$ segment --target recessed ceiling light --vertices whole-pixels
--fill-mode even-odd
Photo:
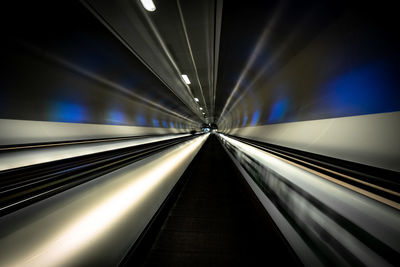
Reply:
[[[203,108],[201,107],[198,109],[203,110]]]
[[[181,75],[186,84],[191,84],[191,83],[187,75],[183,74]]]
[[[199,102],[199,99],[198,98],[194,98],[195,101],[198,102]]]
[[[140,0],[144,8],[148,11],[152,12],[156,10],[156,8],[152,0]]]

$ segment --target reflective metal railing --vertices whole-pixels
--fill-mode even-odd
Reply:
[[[308,169],[224,135],[220,135],[222,141],[244,176],[290,244],[306,266],[396,266],[400,257],[400,210],[385,204],[370,197],[369,191],[361,190],[335,179]]]

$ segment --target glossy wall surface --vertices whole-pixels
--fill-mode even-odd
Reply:
[[[117,125],[148,127],[147,134],[161,132],[150,128],[162,128],[164,132],[188,131],[200,124],[195,121],[196,115],[186,106],[134,55],[78,1],[64,1],[55,3],[27,3],[22,6],[8,2],[2,9],[7,12],[2,18],[2,24],[7,26],[2,38],[1,63],[0,118],[18,120]],[[140,130],[132,135],[142,135]]]
[[[245,7],[234,3],[225,3],[224,8],[228,15],[224,17],[222,25],[220,75],[218,82],[219,129],[226,133],[266,142],[380,167],[399,170],[400,146],[397,135],[400,123],[399,111],[400,107],[399,73],[397,67],[399,42],[394,35],[396,24],[394,11],[390,6],[364,3],[360,5],[349,2],[331,1],[291,3],[276,2],[260,3]],[[228,28],[237,28],[235,33],[224,30]],[[268,16],[261,15],[268,12]]]

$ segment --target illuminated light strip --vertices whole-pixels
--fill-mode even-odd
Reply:
[[[257,149],[261,152],[265,153],[272,157],[285,162],[291,165],[306,171],[331,182],[356,192],[367,197],[392,207],[400,211],[400,204],[391,200],[385,198],[365,190],[349,184],[340,180],[334,178],[327,175],[306,167],[275,155],[270,153],[251,146],[252,145],[245,144],[253,149]],[[243,148],[243,145],[238,141],[223,135],[220,135],[229,142],[236,144]]]
[[[84,258],[99,247],[108,245],[108,236],[113,236],[115,229],[119,229],[121,221],[127,220],[136,212],[140,212],[141,205],[144,205],[154,197],[159,198],[158,188],[164,189],[164,181],[175,174],[176,168],[180,168],[184,163],[189,164],[189,160],[205,141],[208,135],[203,135],[169,151],[158,158],[130,171],[122,171],[130,167],[128,166],[122,169],[100,186],[92,186],[89,190],[80,193],[64,207],[53,207],[56,211],[49,214],[40,220],[26,226],[20,231],[8,234],[6,238],[0,240],[0,265],[9,266],[61,266],[76,265],[79,260]],[[25,231],[35,236],[36,241],[29,239],[25,243],[26,235]],[[10,247],[11,243],[23,245],[17,249]],[[139,231],[130,227],[129,231]],[[138,220],[145,220],[141,216]],[[3,249],[10,249],[9,253]],[[96,255],[99,257],[108,255]]]
[[[156,10],[156,8],[152,0],[140,0],[144,8],[148,11],[152,12]]]
[[[189,84],[187,85],[191,84],[191,83],[187,75],[183,74],[181,75],[186,84]]]

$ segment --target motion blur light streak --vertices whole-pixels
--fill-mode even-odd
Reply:
[[[252,90],[254,86],[256,86],[259,81],[263,79],[267,81],[266,77],[268,77],[268,72],[273,72],[275,66],[279,61],[284,53],[290,46],[295,38],[301,33],[302,25],[304,28],[305,20],[304,22],[297,24],[292,33],[288,36],[286,40],[282,46],[280,46],[279,50],[274,52],[263,64],[260,69],[257,69],[257,73],[255,77],[251,77],[247,84],[244,84],[244,80],[249,77],[245,76],[242,79],[242,85],[243,89],[239,96],[236,97],[235,102],[231,104],[228,113],[232,110],[248,95],[248,91]],[[258,51],[258,57],[264,56],[269,51]],[[253,62],[251,67],[255,68],[255,62]]]
[[[41,146],[27,150],[14,151],[12,154],[0,154],[0,171],[32,165],[75,157],[108,151],[151,143],[160,141],[169,140],[181,137],[188,136],[188,134],[181,134],[179,135],[141,138],[134,140],[107,140],[110,142],[100,142],[100,141],[89,143],[81,142],[83,143],[67,143],[61,146]]]
[[[176,1],[179,13],[179,15],[183,29],[187,46],[189,51],[190,56],[194,71],[196,75],[197,80],[200,90],[200,92],[204,102],[206,102],[205,99],[203,89],[203,87],[200,81],[200,80],[196,64],[193,54],[192,49],[188,35],[185,21],[180,2],[180,0],[178,0]],[[182,75],[183,79],[184,79],[186,84],[190,84],[190,81],[187,75]]]
[[[115,234],[115,227],[121,227],[121,223],[127,220],[130,226],[128,232],[136,232],[136,239],[145,225],[139,225],[135,231],[135,224],[129,223],[129,219],[141,215],[144,204],[151,198],[157,197],[160,190],[167,190],[161,194],[165,196],[169,190],[162,187],[172,188],[173,180],[179,179],[180,174],[176,174],[177,170],[183,171],[181,166],[189,163],[208,136],[204,135],[173,148],[159,156],[153,156],[153,161],[147,161],[133,169],[128,167],[108,175],[110,179],[104,181],[88,191],[84,192],[85,196],[79,193],[67,205],[53,213],[30,225],[22,231],[16,231],[0,241],[3,247],[5,243],[23,244],[25,238],[24,233],[29,230],[34,239],[27,242],[24,247],[19,250],[8,253],[2,250],[1,255],[2,264],[9,266],[70,266],[91,257],[95,257],[98,264],[110,263],[107,255],[93,255],[93,242],[100,247],[110,247],[110,243],[103,237]],[[52,224],[48,231],[42,227],[47,224]],[[132,241],[127,239],[126,250]],[[60,216],[66,220],[55,219]],[[42,229],[35,233],[35,229]],[[25,255],[20,258],[16,255]],[[158,162],[155,168],[154,162]],[[167,179],[171,181],[166,184]]]
[[[78,252],[81,253],[81,250],[91,242],[96,242],[96,236],[100,235],[107,231],[117,221],[123,217],[125,213],[130,211],[139,203],[142,198],[146,198],[147,194],[164,178],[168,176],[183,159],[189,155],[196,146],[192,146],[187,148],[177,155],[154,168],[150,172],[146,173],[135,181],[114,192],[110,192],[108,197],[104,200],[96,205],[96,207],[85,214],[84,217],[76,218],[76,221],[66,227],[66,231],[61,233],[47,244],[45,248],[40,249],[38,254],[43,255],[43,262],[39,259],[32,260],[34,265],[42,266],[46,266],[50,264],[56,266],[61,264]],[[28,265],[32,264],[31,260],[27,260],[24,264]]]
[[[220,115],[220,119],[223,119],[228,107],[231,103],[241,88],[243,80],[244,80],[254,66],[253,66],[257,58],[264,50],[271,32],[274,28],[281,15],[282,6],[279,7],[274,10],[273,16],[265,27],[258,40],[245,66],[239,76],[239,78],[235,84],[222,110]]]
[[[28,45],[24,45],[26,48],[31,50],[47,59],[57,63],[71,70],[96,81],[112,88],[126,95],[130,96],[158,109],[160,109],[164,111],[187,121],[194,121],[162,105],[156,102],[143,97],[120,85],[96,74],[62,58],[44,51],[36,47]],[[85,122],[83,121],[76,121],[75,118],[71,118],[71,113],[68,108],[69,107],[64,108],[61,104],[61,117],[66,116],[67,122]],[[77,112],[77,120],[84,116],[79,116],[80,112]],[[68,121],[68,119],[72,119],[74,121]],[[55,112],[56,115],[60,113]]]
[[[208,266],[337,266],[354,267],[397,266],[400,258],[400,79],[398,64],[400,58],[396,4],[345,1],[340,0],[276,1],[255,0],[250,2],[214,0],[185,1],[181,0],[81,0],[77,1],[4,1],[0,21],[4,26],[1,43],[0,116],[0,266],[28,265],[33,266]]]
[[[146,13],[143,14],[151,30],[156,38],[164,53],[168,60],[172,66],[176,74],[179,75],[181,72],[178,66],[171,53],[161,35],[157,27],[152,20]],[[185,81],[185,84],[188,91],[190,95],[190,99],[194,98],[192,97],[193,95],[191,90],[187,83],[188,80],[189,84],[190,82],[186,74],[181,75],[181,76]],[[173,90],[172,88],[168,88],[179,98],[180,98],[178,93]],[[186,76],[187,80],[186,82],[184,75]],[[182,101],[183,103],[187,103],[183,100]]]
[[[304,245],[313,247],[314,252],[321,261],[326,256],[329,262],[336,262],[337,266],[347,265],[346,261],[351,259],[346,259],[338,252],[344,249],[356,257],[364,264],[374,266],[391,266],[395,257],[400,251],[399,241],[400,237],[400,229],[396,226],[400,225],[400,219],[398,211],[388,206],[383,206],[375,200],[381,201],[381,198],[368,198],[374,194],[365,194],[356,188],[316,172],[305,171],[297,165],[221,134],[221,136],[230,152],[240,165],[243,173],[251,177],[280,211],[283,216],[300,236],[306,232],[308,237],[304,239],[304,244],[300,246],[293,240],[299,238],[292,236],[293,232],[281,227],[281,230],[293,247],[298,252],[300,257],[304,257],[306,265],[311,265],[306,256],[300,252]],[[350,227],[356,226],[362,228],[365,233],[359,234]],[[400,208],[399,204],[388,201],[382,201],[382,203],[393,205],[396,209]],[[341,245],[337,247],[331,239],[337,240]],[[273,217],[278,226],[281,218]],[[336,256],[328,255],[333,251],[337,250]],[[376,251],[376,246],[381,247],[382,252]],[[319,234],[324,228],[325,235]],[[269,204],[264,203],[267,209]],[[356,189],[354,191],[346,189]],[[324,179],[328,178],[329,182]]]

